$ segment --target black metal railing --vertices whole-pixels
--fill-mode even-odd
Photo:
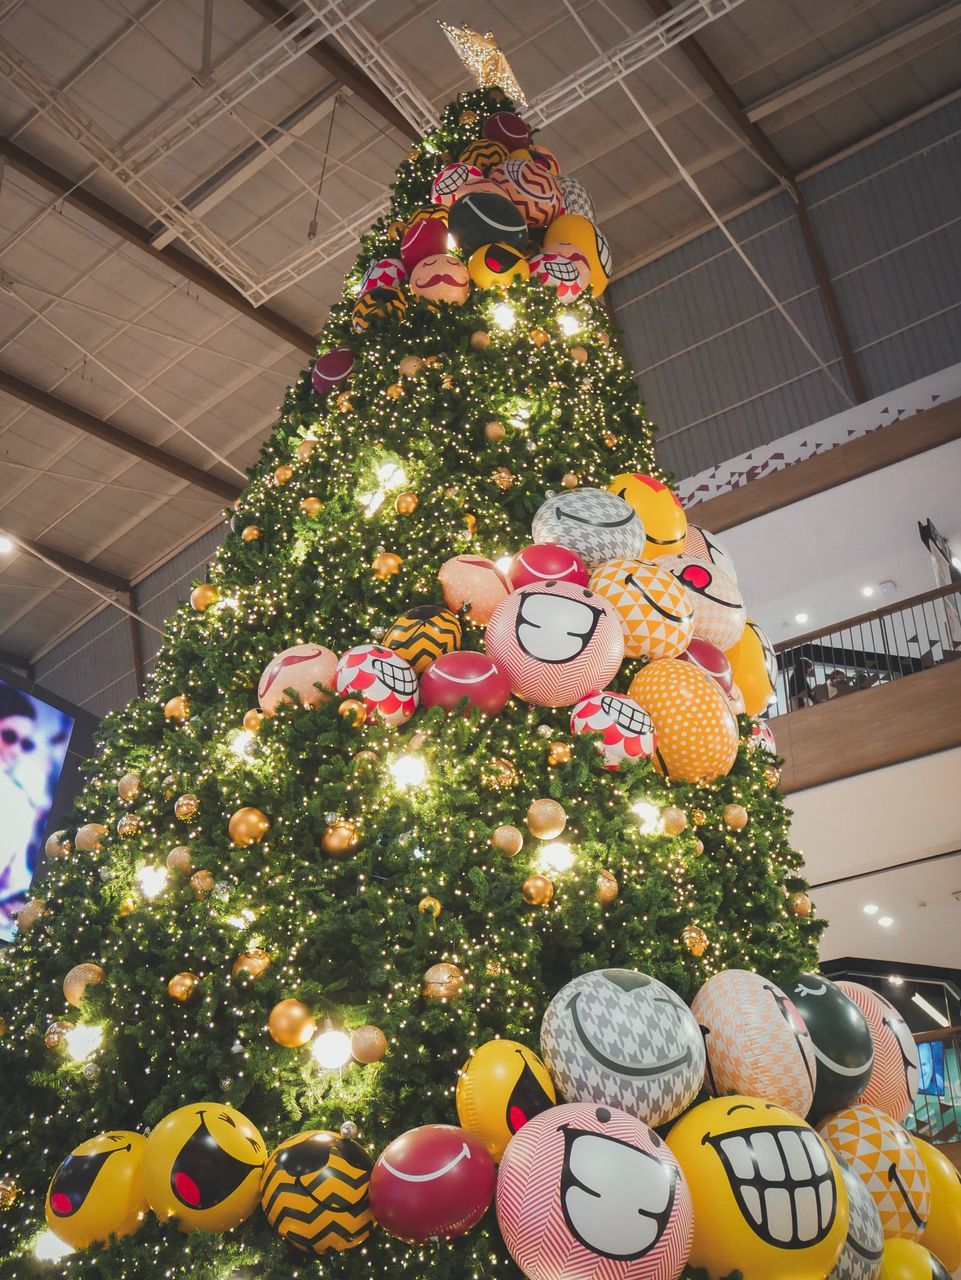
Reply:
[[[805,634],[775,646],[778,668],[776,695],[767,714],[774,717],[860,690],[904,678],[948,661],[961,658],[961,584],[952,584],[832,625],[829,629]]]

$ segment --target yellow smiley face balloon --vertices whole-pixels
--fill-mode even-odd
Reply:
[[[951,1280],[950,1273],[940,1260],[920,1244],[903,1238],[892,1238],[885,1242],[878,1280]]]
[[[260,1176],[267,1160],[264,1139],[248,1119],[230,1106],[205,1101],[180,1108],[163,1118],[148,1136],[143,1161],[144,1188],[149,1205],[162,1221],[175,1216],[184,1230],[226,1231],[244,1221],[258,1204]]]
[[[595,298],[600,297],[606,289],[612,269],[611,252],[606,238],[597,226],[588,219],[578,214],[566,213],[553,220],[547,228],[544,240],[544,251],[559,253],[569,258],[578,266],[585,264],[590,273],[590,281]]]
[[[136,1233],[149,1210],[143,1187],[141,1165],[146,1140],[142,1135],[127,1131],[110,1131],[83,1142],[67,1156],[52,1178],[46,1197],[45,1212],[47,1225],[58,1238],[75,1249],[85,1248],[96,1242]]]
[[[649,562],[663,555],[681,554],[685,548],[687,529],[687,517],[676,496],[664,483],[652,476],[640,473],[623,473],[610,480],[609,490],[622,498],[632,506],[640,518],[646,532],[646,544],[643,558]]]
[[[731,665],[733,679],[743,694],[746,713],[752,716],[759,715],[766,707],[774,694],[777,675],[777,661],[773,647],[767,635],[758,624],[749,619],[739,641],[725,653]]]
[[[461,1126],[480,1140],[487,1148],[495,1162],[499,1162],[510,1139],[533,1117],[556,1103],[556,1094],[550,1075],[541,1059],[527,1047],[510,1040],[494,1040],[481,1045],[472,1055],[459,1074],[456,1091],[456,1107]]]
[[[931,1200],[924,1230],[919,1243],[936,1255],[950,1272],[955,1272],[961,1265],[961,1175],[949,1159],[940,1150],[914,1135],[915,1144],[919,1150],[930,1180]]]
[[[690,1265],[720,1277],[738,1269],[746,1280],[824,1280],[840,1257],[847,1237],[849,1210],[847,1192],[833,1153],[817,1133],[793,1112],[756,1098],[732,1094],[701,1104],[680,1119],[666,1140],[681,1166],[693,1196],[695,1227]]]

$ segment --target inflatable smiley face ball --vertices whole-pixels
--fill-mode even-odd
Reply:
[[[900,1123],[904,1121],[911,1108],[919,1084],[919,1063],[917,1046],[905,1021],[895,1007],[878,993],[858,983],[840,982],[837,987],[859,1008],[867,1023],[874,1046],[874,1062],[872,1072],[857,1101],[887,1113]]]
[[[609,1103],[655,1127],[668,1122],[690,1105],[701,1087],[705,1062],[702,1034],[691,1011],[663,982],[633,970],[607,969],[590,972],[572,980],[551,1000],[541,1026],[541,1046],[544,1060],[566,1101]]]
[[[434,1237],[453,1239],[465,1234],[481,1220],[493,1197],[497,1169],[486,1147],[468,1131],[451,1125],[430,1124],[413,1129],[393,1140],[376,1161],[371,1178],[370,1203],[374,1219],[389,1233],[410,1243],[421,1243]]]
[[[866,1187],[878,1210],[885,1237],[900,1236],[918,1240],[931,1210],[930,1180],[920,1150],[907,1130],[876,1108],[858,1105],[832,1115],[819,1126],[819,1132],[841,1159],[845,1160]]]
[[[202,1101],[171,1112],[154,1127],[146,1141],[143,1159],[143,1182],[148,1203],[161,1222],[175,1217],[184,1231],[203,1230],[211,1232],[227,1231],[246,1220],[258,1205],[260,1179],[266,1163],[266,1148],[260,1133],[246,1117],[228,1105]]]
[[[816,1075],[816,1058],[811,1037],[795,1005],[780,987],[762,976],[747,970],[725,970],[711,976],[698,991],[691,1008],[703,1032],[707,1050],[706,1085],[712,1094],[741,1093],[763,1098],[804,1117],[811,1107]]]
[[[733,582],[737,582],[737,572],[732,558],[714,534],[696,525],[688,525],[687,535],[684,552],[687,556],[714,564],[724,572]]]
[[[608,560],[620,558],[641,558],[645,542],[644,527],[633,508],[622,499],[604,490],[589,488],[580,488],[550,497],[537,511],[532,522],[532,532],[535,543],[557,543],[577,551],[590,569]]]
[[[538,1056],[523,1045],[511,1040],[494,1040],[481,1045],[471,1056],[459,1073],[456,1090],[456,1103],[458,1118],[462,1126],[482,1142],[496,1162],[500,1161],[508,1142],[531,1119],[556,1103],[556,1092],[547,1068]]]
[[[867,1189],[857,1176],[844,1162],[839,1160],[838,1165],[848,1198],[849,1208],[849,1222],[847,1235],[842,1253],[828,1280],[878,1280],[882,1259],[884,1237],[877,1208]]]
[[[774,695],[777,678],[777,661],[774,649],[768,636],[756,622],[748,619],[740,639],[727,653],[734,680],[742,692],[746,713],[753,716],[758,715],[767,707]]]
[[[800,1117],[775,1104],[742,1094],[713,1099],[692,1109],[671,1129],[667,1140],[690,1186],[694,1208],[695,1234],[689,1263],[719,1278],[737,1270],[745,1280],[824,1280],[841,1255],[847,1235],[849,1212],[847,1193],[836,1159],[827,1144]]]
[[[606,1105],[568,1104],[545,1111],[525,1125],[509,1142],[500,1167],[496,1197],[498,1224],[509,1253],[529,1280],[679,1280],[687,1261],[694,1229],[690,1191],[676,1159],[659,1137],[640,1120]]]
[[[679,657],[688,647],[694,635],[694,608],[686,589],[666,570],[657,565],[635,559],[614,559],[601,564],[592,575],[590,587],[610,601],[619,615],[625,635],[625,652],[628,657],[664,658]]]
[[[587,696],[572,709],[571,730],[574,734],[595,734],[597,747],[608,769],[617,771],[623,762],[654,756],[658,748],[652,720],[646,711],[630,698],[609,691]]]
[[[135,1233],[141,1225],[149,1209],[144,1191],[141,1165],[146,1140],[142,1135],[127,1131],[110,1131],[88,1140],[76,1147],[57,1169],[47,1191],[45,1211],[47,1225],[56,1236],[74,1249],[83,1249],[96,1242]]]
[[[940,1259],[944,1265],[954,1271],[961,1267],[961,1175],[944,1153],[916,1136],[914,1141],[920,1151],[930,1180],[931,1196],[930,1210],[920,1242]]]
[[[343,1252],[362,1244],[370,1235],[372,1221],[368,1197],[372,1161],[360,1145],[329,1131],[309,1131],[297,1135],[280,1144],[271,1155],[263,1174],[260,1186],[261,1207],[271,1226],[286,1242],[302,1252],[325,1253],[329,1251]]]
[[[809,1118],[814,1124],[830,1113],[853,1105],[871,1077],[874,1060],[874,1048],[867,1022],[857,1005],[834,983],[818,974],[802,973],[788,990],[809,1031],[817,1060],[816,1085]]]
[[[292,701],[287,690],[292,690],[298,703],[305,707],[316,708],[326,701],[334,687],[337,655],[325,647],[314,644],[300,644],[287,649],[276,655],[264,670],[258,685],[258,702],[261,710],[270,715],[283,703]]]
[[[664,556],[659,562],[660,566],[669,570],[689,593],[694,612],[694,635],[725,651],[732,649],[740,640],[746,625],[746,610],[737,584],[718,568],[686,555]]]
[[[376,645],[360,645],[345,652],[337,663],[335,680],[336,692],[343,696],[353,696],[362,700],[367,708],[369,716],[377,714],[389,725],[401,724],[413,714],[419,704],[419,687],[417,677],[409,662],[388,648]]]
[[[879,1275],[879,1280],[951,1280],[950,1274],[938,1258],[921,1245],[913,1241],[894,1238],[885,1243]]]
[[[687,534],[687,517],[677,497],[663,482],[652,476],[641,473],[623,473],[613,478],[608,487],[610,491],[621,497],[634,508],[645,527],[646,535],[645,559],[650,561],[664,555],[683,553]]]
[[[624,656],[623,631],[611,606],[588,588],[554,581],[527,586],[511,594],[498,606],[488,624],[485,639],[485,653],[510,682],[512,693],[537,706],[571,706],[590,692],[603,688],[619,668]]]
[[[737,720],[725,695],[715,682],[692,664],[676,658],[665,658],[650,662],[635,675],[627,692],[651,715],[657,736],[659,753],[654,762],[674,780],[692,782],[711,780],[729,772],[736,758],[739,739]]]

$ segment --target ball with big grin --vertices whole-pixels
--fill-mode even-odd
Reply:
[[[143,1159],[143,1180],[147,1200],[161,1221],[175,1217],[186,1232],[200,1229],[213,1232],[227,1231],[249,1217],[258,1203],[260,1178],[266,1162],[266,1150],[263,1138],[249,1119],[228,1105],[202,1102],[180,1108],[163,1118],[147,1138]]]
[[[858,983],[842,982],[837,986],[859,1009],[867,1022],[874,1048],[874,1067],[857,1101],[885,1112],[899,1122],[903,1122],[909,1113],[919,1082],[919,1066],[918,1049],[911,1032],[898,1010],[880,994]]]
[[[497,1189],[497,1215],[502,1236],[515,1262],[531,1280],[674,1280],[684,1271],[694,1230],[690,1192],[675,1157],[656,1134],[637,1118],[610,1107],[575,1103],[552,1108],[535,1117],[510,1140],[501,1163]]]
[[[610,1103],[653,1126],[668,1122],[690,1105],[699,1091],[705,1067],[705,1053],[700,1030],[690,1010],[668,987],[653,977],[631,970],[605,969],[584,974],[565,985],[548,1006],[541,1026],[541,1052],[562,1096],[568,1101]]]
[[[142,1158],[146,1140],[142,1135],[127,1131],[110,1131],[83,1142],[70,1153],[55,1172],[48,1189],[45,1207],[47,1225],[58,1238],[75,1249],[85,1248],[97,1241],[105,1241],[111,1236],[131,1235],[138,1230],[148,1210],[142,1179]]]
[[[837,1162],[825,1142],[800,1117],[775,1104],[744,1095],[731,1095],[706,1102],[687,1113],[672,1129],[667,1140],[690,1185],[696,1222],[690,1265],[705,1268],[712,1276],[722,1276],[737,1269],[745,1280],[824,1280],[839,1258],[846,1240],[849,1217],[848,1197]]]
[[[553,496],[543,503],[534,516],[532,530],[534,541],[557,543],[578,552],[590,569],[605,561],[619,558],[642,558],[646,540],[644,526],[634,510],[625,500],[607,491],[593,488],[581,488]]]
[[[409,281],[411,292],[416,296],[429,300],[461,305],[467,301],[470,291],[470,279],[466,265],[458,258],[448,254],[424,257],[412,270]]]
[[[560,582],[547,582],[526,587],[508,596],[492,613],[485,636],[485,652],[508,678],[514,694],[537,706],[570,706],[588,694],[602,689],[617,672],[624,657],[624,636],[613,606],[588,588]]]

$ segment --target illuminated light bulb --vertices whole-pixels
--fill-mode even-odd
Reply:
[[[15,547],[14,542],[7,535],[0,534],[0,555],[8,555],[12,553]]]
[[[502,302],[495,305],[492,315],[493,321],[498,327],[508,331],[513,327],[516,318],[514,310],[507,302]]]
[[[446,242],[446,246],[448,253],[452,253],[456,251],[459,245],[453,235],[448,234]]]
[[[512,557],[509,555],[504,555],[495,561],[496,566],[502,573],[506,573],[512,563]]]
[[[335,1070],[344,1066],[351,1060],[351,1039],[346,1033],[332,1028],[323,1031],[313,1042],[311,1052],[316,1062],[322,1069]]]
[[[565,336],[571,336],[581,329],[581,322],[578,316],[571,312],[562,312],[558,317],[558,327]]]
[[[570,846],[563,842],[551,842],[542,848],[539,855],[539,864],[542,870],[548,872],[560,873],[571,870],[576,859]]]
[[[69,1057],[74,1061],[82,1061],[88,1058],[101,1046],[103,1038],[103,1028],[98,1026],[89,1026],[80,1024],[75,1026],[65,1034],[64,1039]]]
[[[211,610],[236,610],[239,603],[237,597],[228,596],[222,597],[211,606]]]
[[[246,730],[239,730],[232,738],[229,744],[231,751],[240,758],[248,757],[252,752],[253,746],[256,740],[256,735]]]
[[[71,1247],[57,1237],[53,1232],[48,1229],[39,1234],[33,1244],[33,1252],[36,1259],[43,1262],[60,1262],[70,1255],[73,1251]]]
[[[358,495],[358,501],[365,515],[368,519],[373,517],[380,508],[384,501],[386,494],[381,490],[364,493]]]
[[[377,475],[381,486],[384,490],[403,487],[407,484],[407,477],[403,468],[396,462],[389,461],[384,463],[379,467]]]
[[[137,882],[142,896],[148,900],[153,898],[163,891],[167,884],[167,873],[165,868],[157,866],[148,866],[140,867],[136,874]]]
[[[423,758],[415,755],[404,755],[394,760],[389,766],[391,774],[398,786],[407,789],[422,785],[426,779],[427,773],[427,767]]]
[[[658,829],[660,814],[660,809],[649,801],[639,800],[632,805],[632,810],[637,817],[640,830],[644,834],[652,834]]]
[[[244,908],[238,915],[230,916],[225,918],[225,922],[236,929],[244,929],[255,920],[256,916],[254,912],[248,908]]]

